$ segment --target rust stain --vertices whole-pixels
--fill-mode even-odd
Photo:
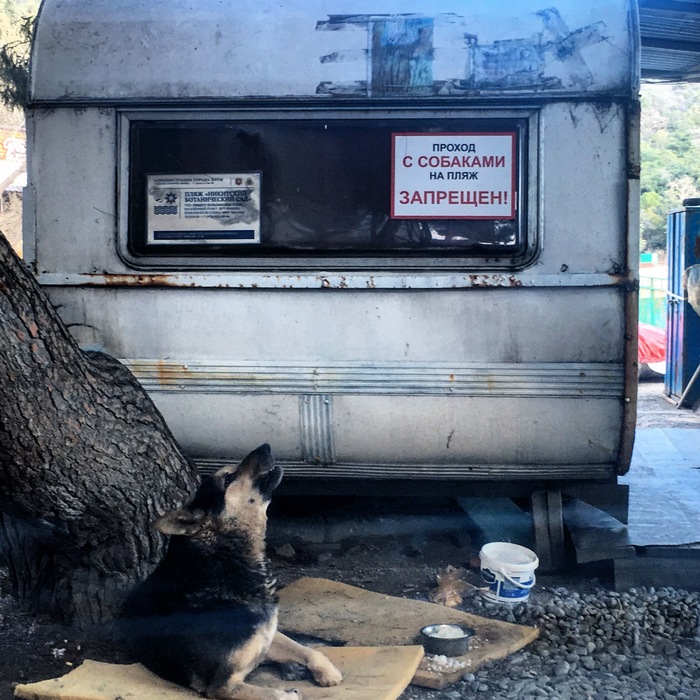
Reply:
[[[211,381],[240,381],[244,382],[259,381],[264,381],[268,378],[264,374],[256,373],[236,372],[230,373],[215,371],[207,371],[199,367],[192,368],[188,365],[161,359],[153,361],[130,360],[129,367],[135,376],[141,380],[155,380],[159,387],[165,388],[179,386],[184,389],[190,386],[194,378],[205,383]]]
[[[103,274],[101,275],[96,275],[86,281],[81,283],[81,286],[122,286],[133,287],[166,286],[179,287],[184,286],[176,278],[170,275],[158,274],[135,275],[127,274]],[[187,286],[195,286],[194,281]]]
[[[162,360],[158,360],[156,363],[156,373],[158,380],[159,384],[164,384],[169,383],[169,375],[168,368]]]
[[[638,292],[639,285],[638,281],[629,279],[624,273],[620,273],[616,271],[607,273],[611,280],[612,284],[624,288],[627,292],[634,293]]]
[[[496,388],[496,383],[495,379],[492,374],[487,374],[485,378],[486,380],[486,385],[489,392],[493,392]]]
[[[159,385],[164,386],[171,386],[179,383],[191,377],[191,372],[187,365],[172,363],[165,360],[157,360],[155,364],[155,374]]]
[[[487,274],[472,274],[468,276],[471,286],[476,287],[519,287],[524,285],[521,279],[514,275],[507,276],[503,274],[485,275]]]

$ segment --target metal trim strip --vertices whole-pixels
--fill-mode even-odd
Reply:
[[[278,464],[282,467],[287,478],[358,479],[443,480],[455,480],[522,481],[533,480],[610,480],[614,475],[614,465],[604,463],[588,464],[390,464],[336,463],[326,465],[295,461],[276,460]],[[202,474],[211,473],[231,462],[223,460],[193,459],[195,465]]]
[[[313,394],[299,396],[301,442],[304,461],[315,464],[327,464],[335,462],[335,451],[333,435],[333,396],[325,394]]]
[[[308,363],[267,363],[249,362],[227,363],[182,362],[132,358],[120,360],[149,392],[193,392],[245,394],[330,395],[346,394],[361,395],[421,395],[509,397],[610,398],[621,398],[624,394],[624,369],[621,364],[591,363],[458,363],[433,362],[413,363],[330,363],[323,365]]]
[[[551,274],[531,272],[518,272],[457,274],[443,273],[438,270],[412,274],[383,271],[369,272],[352,270],[348,263],[347,270],[341,273],[315,274],[301,271],[297,273],[284,270],[273,273],[261,271],[195,272],[189,273],[173,272],[113,274],[91,273],[39,273],[35,276],[42,287],[151,288],[272,289],[341,289],[346,290],[508,288],[522,287],[535,288],[605,287],[628,286],[631,282],[626,276],[612,273],[571,273]]]

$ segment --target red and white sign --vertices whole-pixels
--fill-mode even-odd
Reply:
[[[516,211],[516,160],[515,155],[516,133],[392,133],[393,162],[392,167],[392,196],[391,217],[397,219],[514,219]]]

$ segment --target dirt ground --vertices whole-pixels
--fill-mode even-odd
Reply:
[[[676,408],[675,403],[665,396],[663,379],[661,375],[652,375],[650,379],[639,383],[637,408],[638,412],[637,423],[637,428],[673,428],[696,429],[700,428],[700,415],[685,407],[680,409]]]
[[[280,544],[270,550],[271,560],[281,586],[303,576],[323,577],[383,593],[427,601],[429,593],[436,585],[436,576],[449,565],[469,568],[478,551],[467,533],[445,531],[428,535],[412,534],[397,537],[358,541],[352,539],[336,544]],[[0,700],[11,700],[15,684],[37,681],[65,674],[88,658],[104,661],[125,662],[129,659],[117,648],[101,638],[100,630],[92,630],[87,633],[38,620],[19,611],[6,594],[0,600]],[[589,589],[600,581],[589,572],[570,572],[565,576],[538,577],[538,585],[575,585],[581,589]],[[465,578],[475,584],[479,583],[478,569],[472,568]],[[454,507],[450,503],[434,504],[431,512],[444,508],[446,512]],[[430,697],[444,697],[433,693]]]
[[[475,558],[479,550],[473,532],[444,530],[425,534],[415,532],[361,541],[350,538],[340,543],[323,544],[276,542],[269,553],[281,586],[301,576],[323,577],[383,593],[427,601],[429,592],[436,584],[436,576],[449,565],[467,568],[467,581],[479,584]],[[0,566],[0,700],[11,700],[15,685],[63,675],[87,658],[118,662],[128,660],[120,650],[105,640],[99,629],[86,632],[60,626],[30,616],[18,609],[8,594],[6,575]],[[640,384],[640,425],[651,427],[666,425],[700,428],[700,419],[689,411],[677,411],[662,395],[663,385],[657,381]],[[546,576],[538,575],[538,586],[563,586],[582,593],[597,587],[611,587],[612,581],[606,567],[595,568],[573,568],[564,574]],[[430,503],[431,516],[449,516],[459,509],[452,501]],[[455,698],[454,691],[431,691],[425,698]],[[411,512],[412,504],[403,502],[403,512]],[[338,505],[330,502],[327,507]]]

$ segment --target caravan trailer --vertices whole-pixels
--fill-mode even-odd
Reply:
[[[212,469],[269,440],[286,471],[287,490],[294,493],[475,494],[583,493],[596,504],[626,497],[617,480],[629,467],[635,426],[638,226],[638,19],[634,0],[608,0],[604,3],[520,1],[336,0],[197,0],[44,0],[38,18],[31,65],[24,251],[39,281],[83,348],[105,351],[125,364],[148,391],[187,455],[203,469]]]

